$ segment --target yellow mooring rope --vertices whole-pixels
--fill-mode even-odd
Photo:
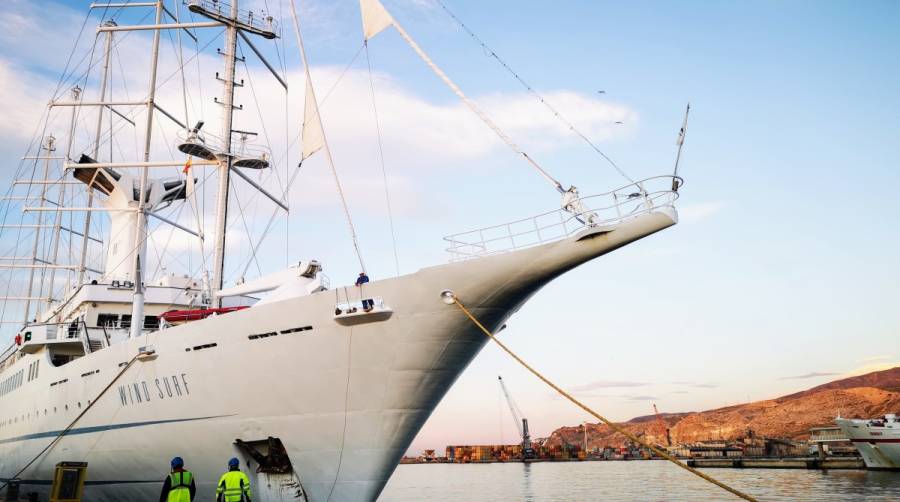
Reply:
[[[474,317],[468,309],[453,295],[454,302],[471,321],[491,340],[529,371],[561,395],[617,432],[628,438],[632,441],[649,449],[661,457],[705,480],[745,500],[756,502],[757,499],[717,480],[680,461],[666,452],[643,441],[623,428],[602,416],[589,407],[578,400],[555,384],[532,367],[500,341]]]

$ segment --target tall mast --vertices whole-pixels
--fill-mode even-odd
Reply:
[[[35,272],[38,262],[38,253],[40,238],[43,232],[43,211],[38,212],[33,247],[31,257],[31,267],[29,272],[28,291],[26,297],[26,303],[24,313],[24,324],[29,322]],[[47,188],[49,179],[49,173],[52,154],[55,150],[55,138],[51,135],[46,138],[46,143],[43,147],[46,152],[43,180],[39,202],[39,207],[43,208],[45,204]]]
[[[133,280],[134,284],[133,303],[130,334],[131,339],[140,336],[143,326],[144,302],[143,265],[141,258],[145,253],[147,245],[147,223],[146,206],[147,198],[146,194],[149,170],[147,166],[150,156],[153,121],[155,109],[155,98],[160,39],[160,30],[155,28],[152,46],[149,89],[147,104],[147,118],[145,136],[143,160],[145,164],[142,168],[140,182],[140,198],[137,210],[137,222],[138,230],[136,234]],[[157,0],[155,22],[157,26],[161,25],[163,10],[162,0]]]
[[[46,300],[48,308],[52,304],[56,269],[58,254],[61,229],[61,222],[62,214],[60,210],[65,201],[65,184],[60,184],[59,193],[55,214],[52,242],[54,247],[52,260],[48,260],[51,266],[49,283],[47,286],[47,293]],[[70,119],[69,134],[64,157],[64,161],[68,161],[71,157],[72,150],[76,128],[77,106],[72,108]],[[76,85],[72,90],[72,101],[77,103],[82,97],[82,89]],[[40,291],[43,291],[46,268],[41,270],[41,276]]]
[[[226,238],[228,202],[230,183],[230,177],[233,160],[231,151],[233,114],[234,90],[235,85],[234,81],[236,61],[238,6],[238,0],[232,0],[230,18],[225,22],[226,28],[225,48],[223,54],[225,61],[225,70],[224,75],[221,79],[223,86],[223,99],[221,104],[223,111],[222,129],[223,145],[222,154],[224,158],[220,164],[217,192],[215,257],[214,264],[212,289],[214,306],[221,306],[221,299],[214,294],[222,289],[224,272],[224,258]]]
[[[82,236],[82,245],[78,273],[77,285],[81,285],[84,281],[86,266],[92,211],[88,210],[85,214],[85,218]],[[115,32],[107,31],[105,35],[104,60],[102,74],[99,101],[103,103],[106,99],[106,92],[109,75],[109,67],[113,34]],[[101,133],[102,129],[104,107],[98,108],[98,115],[94,142],[92,152],[92,158],[98,160]],[[87,208],[92,208],[94,196],[94,192],[91,183],[87,187],[88,197]],[[113,20],[109,20],[104,23],[104,26],[117,26]],[[110,136],[110,142],[112,145],[112,139]],[[111,163],[112,158],[108,159]]]

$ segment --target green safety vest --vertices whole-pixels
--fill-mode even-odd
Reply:
[[[169,476],[170,486],[167,502],[191,502],[190,487],[194,475],[189,471],[180,471],[178,472],[172,472]]]
[[[242,471],[237,470],[227,472],[220,478],[217,489],[217,500],[220,500],[219,496],[224,495],[224,502],[236,502],[251,501],[250,480]]]

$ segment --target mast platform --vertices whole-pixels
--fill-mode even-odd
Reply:
[[[232,24],[239,29],[259,35],[267,39],[274,39],[280,37],[277,23],[271,15],[264,13],[255,13],[251,11],[239,11],[237,18],[233,20],[230,15],[231,7],[229,2],[218,0],[187,0],[187,6],[190,11],[220,22],[224,24]]]

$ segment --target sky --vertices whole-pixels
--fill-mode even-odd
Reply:
[[[651,413],[654,402],[663,413],[699,410],[780,396],[845,376],[900,365],[900,223],[900,165],[900,33],[895,29],[900,7],[896,2],[618,2],[596,1],[538,2],[443,0],[454,13],[528,83],[635,179],[671,173],[685,103],[693,107],[679,173],[684,176],[678,225],[583,266],[551,283],[511,319],[503,340],[543,372],[610,419],[621,420]],[[556,209],[559,196],[456,99],[391,29],[370,41],[368,51],[384,153],[384,175],[379,162],[376,124],[357,4],[354,0],[301,0],[301,21],[326,128],[370,275],[377,278],[396,274],[384,179],[389,190],[401,273],[446,261],[442,236]],[[527,151],[564,184],[576,184],[584,194],[601,193],[626,183],[605,161],[557,121],[432,0],[392,0],[383,3],[438,64]],[[3,186],[8,186],[50,99],[84,19],[86,2],[10,0],[0,14],[0,86],[6,119],[0,124]],[[236,190],[246,210],[229,229],[229,281],[273,271],[299,259],[321,259],[334,285],[350,282],[358,269],[330,174],[320,155],[305,161],[290,192],[291,217],[278,216],[256,260],[249,253],[274,208],[244,188]],[[495,377],[501,374],[537,437],[589,419],[489,344],[462,375],[415,439],[410,451],[456,444],[515,442],[514,429]],[[285,93],[248,52],[235,126],[268,133],[276,168],[258,180],[278,194],[295,170],[302,92]],[[209,48],[187,66],[189,121],[204,118],[214,132],[218,37],[211,32],[199,38]],[[124,40],[113,66],[114,93],[134,98],[145,86],[147,33]],[[199,247],[190,236],[159,227],[151,249],[167,248],[174,258],[158,259],[158,274],[196,267]],[[297,50],[287,16],[284,37],[276,46],[259,44],[265,54],[287,73],[289,89],[303,89]],[[165,40],[161,75],[175,75],[160,90],[160,104],[182,111],[181,93],[170,87],[178,78],[171,42]],[[288,1],[256,0],[249,7],[287,15]],[[76,54],[85,54],[100,18],[91,17]],[[87,131],[79,133],[75,151],[89,146]],[[57,115],[49,127],[64,130],[65,116]],[[160,136],[169,139],[176,129],[158,124]],[[187,224],[195,221],[187,211],[172,216]],[[212,193],[211,181],[200,186],[205,201]],[[139,20],[140,14],[120,14],[120,22]],[[116,145],[115,157],[133,147]],[[164,144],[153,155],[166,156]]]

